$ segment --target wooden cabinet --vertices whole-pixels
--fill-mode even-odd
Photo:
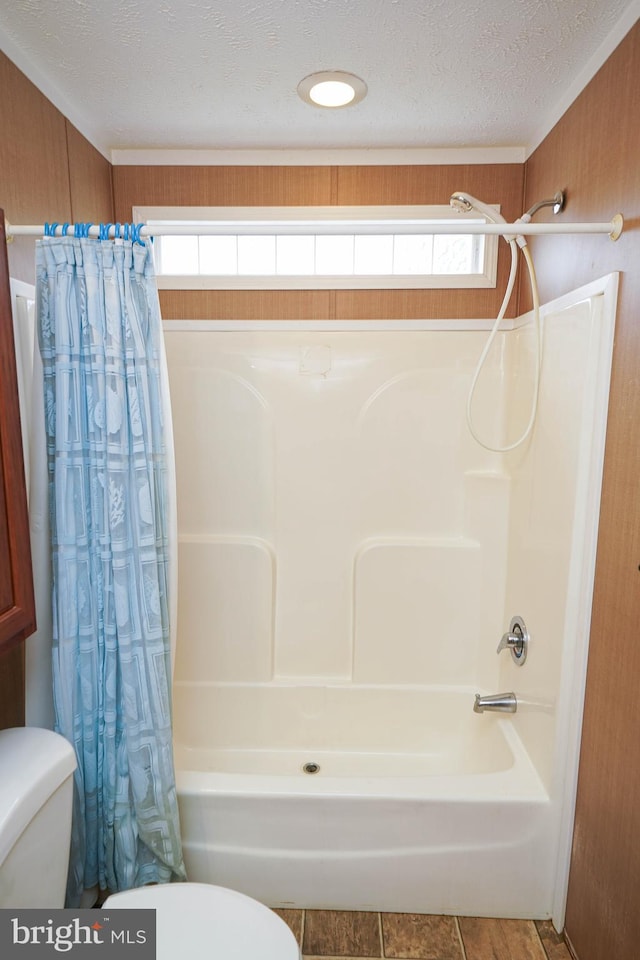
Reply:
[[[35,628],[35,615],[28,518],[24,474],[18,394],[4,222],[4,212],[0,209],[0,659],[0,673],[8,650],[23,641]]]

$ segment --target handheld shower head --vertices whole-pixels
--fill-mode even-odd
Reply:
[[[454,193],[450,199],[450,205],[457,213],[466,213],[472,211],[472,204],[465,194],[459,193]]]
[[[493,208],[472,196],[463,192],[455,192],[450,199],[450,206],[459,213],[468,213],[475,210],[485,216],[490,222],[497,223],[506,223],[505,218]]]

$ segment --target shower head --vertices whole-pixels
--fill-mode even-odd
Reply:
[[[450,205],[456,212],[461,213],[470,212],[472,209],[472,205],[469,199],[463,193],[454,193],[450,199]]]
[[[493,208],[472,196],[463,192],[455,192],[450,199],[450,205],[457,213],[468,213],[474,210],[480,213],[493,223],[506,223],[505,218]]]

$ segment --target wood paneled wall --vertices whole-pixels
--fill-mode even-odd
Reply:
[[[17,68],[0,52],[0,205],[9,221],[15,223],[41,223],[45,221],[113,220],[111,166]],[[0,657],[0,728],[24,724],[24,645],[19,645]],[[32,283],[34,279],[34,240],[24,238],[16,241],[8,246],[10,276]]]
[[[517,164],[443,166],[229,167],[118,166],[114,168],[114,193],[117,219],[131,220],[133,206],[241,206],[423,204],[446,204],[453,191],[463,189],[490,203],[500,203],[505,217],[514,219],[522,213],[524,166]],[[500,242],[497,289],[485,290],[403,290],[397,291],[363,290],[321,291],[160,291],[162,314],[165,319],[353,319],[491,317],[497,314],[507,281],[509,261],[507,245]]]
[[[110,164],[21,72],[5,55],[0,52],[0,205],[4,208],[7,221],[16,223],[70,222],[89,219],[100,221],[113,219],[113,197]],[[27,282],[34,282],[34,240],[21,238],[8,245],[10,276]]]
[[[601,237],[541,237],[532,242],[543,302],[611,271],[622,271],[614,352],[584,720],[574,838],[566,924],[567,933],[580,960],[635,960],[640,954],[640,664],[640,300],[640,119],[638,93],[640,86],[640,24],[636,26],[526,164],[526,207],[562,186],[568,192],[564,220],[605,221],[618,211],[625,215],[624,233],[616,243]]]

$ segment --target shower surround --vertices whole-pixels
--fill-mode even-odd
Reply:
[[[469,382],[488,331],[484,322],[373,325],[281,324],[246,325],[173,321],[165,324],[176,446],[180,556],[178,630],[174,691],[175,746],[185,857],[189,878],[229,885],[273,905],[482,915],[563,918],[587,645],[617,280],[610,276],[543,308],[544,350],[539,412],[531,441],[507,455],[484,451],[468,434],[464,413]],[[535,341],[529,314],[500,333],[475,393],[474,424],[496,446],[519,435],[530,409]],[[524,616],[532,638],[528,660],[522,668],[495,648],[514,614]],[[519,708],[513,717],[473,713],[474,694],[514,690]]]

